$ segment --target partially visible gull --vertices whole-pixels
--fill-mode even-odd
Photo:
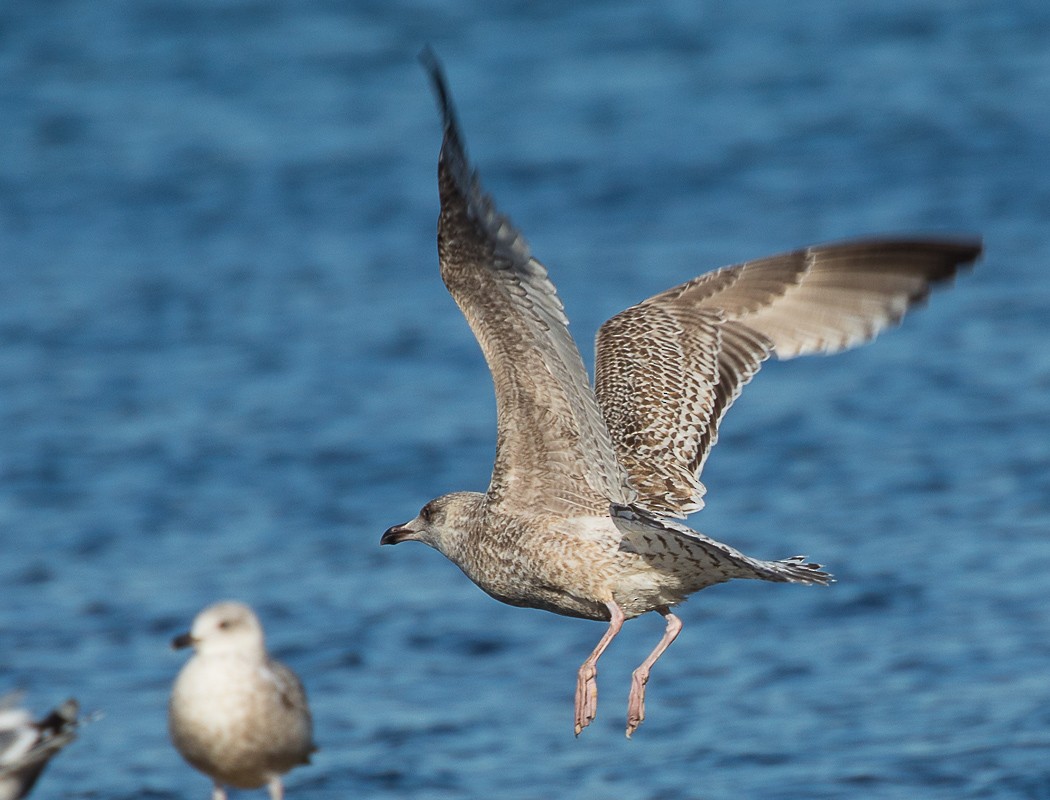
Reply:
[[[315,749],[312,736],[312,722],[305,692],[296,674],[266,653],[262,628],[254,612],[244,604],[227,600],[204,609],[195,619],[190,632],[176,637],[171,644],[176,648],[192,646],[197,651],[178,674],[169,703],[169,729],[174,746],[190,764],[213,779],[213,800],[226,800],[225,785],[241,788],[257,788],[267,784],[271,800],[283,798],[282,775],[296,766],[308,763]]]
[[[28,711],[19,705],[20,693],[13,692],[0,697],[0,800],[17,800],[28,795],[50,759],[76,737],[78,706],[76,699],[69,699],[38,721],[34,721]]]
[[[700,476],[723,415],[765,359],[838,352],[871,340],[982,253],[979,240],[869,239],[814,246],[713,271],[649,298],[603,323],[598,334],[593,390],[553,284],[512,222],[498,212],[468,160],[448,89],[437,59],[427,50],[423,55],[443,114],[444,134],[438,165],[440,201],[438,248],[442,279],[476,335],[493,377],[497,408],[497,453],[488,491],[450,493],[428,502],[414,519],[385,531],[382,544],[419,540],[441,551],[484,591],[504,603],[608,622],[607,631],[578,671],[575,705],[576,735],[596,717],[596,663],[626,620],[653,610],[665,617],[666,629],[657,646],[634,672],[628,701],[627,736],[645,719],[644,695],[651,668],[683,627],[671,609],[698,590],[736,578],[827,585],[830,575],[800,556],[773,562],[755,559],[675,521],[702,507],[704,491]]]

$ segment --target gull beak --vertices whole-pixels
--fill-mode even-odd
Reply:
[[[411,528],[409,522],[403,524],[394,526],[385,531],[381,538],[380,545],[386,545],[397,544],[401,542],[415,538],[416,531]]]
[[[181,649],[193,646],[195,641],[190,633],[183,633],[183,634],[176,636],[171,642],[172,649]]]

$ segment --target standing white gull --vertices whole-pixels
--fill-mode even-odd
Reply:
[[[510,220],[497,211],[467,159],[448,89],[436,58],[427,50],[422,56],[434,84],[445,126],[437,173],[441,202],[438,243],[442,279],[473,329],[492,373],[497,403],[497,453],[488,491],[451,493],[428,502],[415,519],[385,531],[382,544],[419,540],[442,552],[485,592],[506,603],[609,623],[606,632],[578,672],[575,705],[576,735],[596,717],[596,662],[627,619],[655,610],[666,619],[665,634],[633,674],[628,706],[627,736],[644,720],[644,691],[652,666],[679,633],[682,624],[670,609],[700,589],[736,578],[827,585],[831,576],[799,556],[775,562],[753,559],[674,520],[702,507],[701,472],[722,416],[766,358],[837,352],[870,340],[981,253],[979,241],[875,239],[817,246],[716,270],[651,298],[606,321],[597,336],[596,379],[593,391],[552,282]]]
[[[302,684],[291,669],[270,657],[266,651],[262,626],[252,609],[242,603],[227,601],[211,605],[196,616],[191,631],[172,640],[173,648],[194,647],[196,651],[177,676],[169,702],[169,731],[175,747],[190,764],[213,779],[213,800],[226,800],[225,784],[241,788],[268,787],[271,800],[283,798],[282,775],[297,766],[308,763],[314,750],[311,716]]]

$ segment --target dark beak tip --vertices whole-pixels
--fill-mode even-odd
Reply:
[[[175,650],[186,648],[192,646],[193,642],[191,634],[187,633],[183,633],[173,638],[171,642],[171,648]]]
[[[403,525],[396,525],[386,530],[383,534],[380,541],[380,545],[392,545],[402,542],[408,533],[405,529]]]

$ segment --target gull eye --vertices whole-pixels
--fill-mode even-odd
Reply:
[[[419,515],[421,519],[425,522],[429,523],[432,518],[432,508],[430,504],[426,504],[421,510]]]
[[[231,620],[221,620],[218,625],[219,629],[226,630],[233,626]]]

